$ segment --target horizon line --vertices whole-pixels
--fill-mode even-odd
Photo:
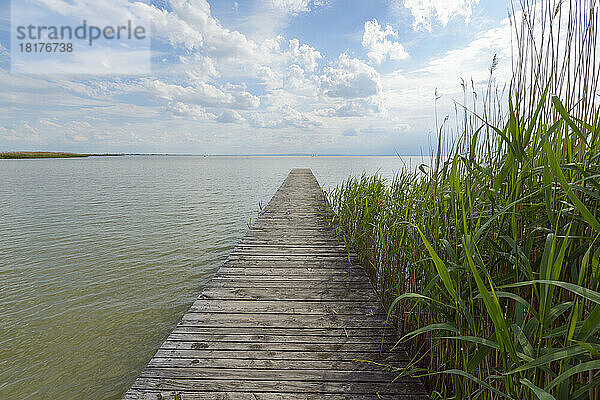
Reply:
[[[424,157],[429,157],[428,155],[420,154],[361,154],[339,153],[258,153],[248,153],[232,154],[224,153],[220,154],[204,153],[158,153],[154,152],[144,153],[133,153],[129,152],[117,153],[105,153],[80,153],[99,156],[108,155],[122,155],[145,156],[159,155],[164,156],[190,156],[223,157],[245,156],[264,157],[290,156],[303,157],[344,156],[368,157],[371,156],[388,157],[397,156],[402,157],[406,156],[413,157],[423,156]]]

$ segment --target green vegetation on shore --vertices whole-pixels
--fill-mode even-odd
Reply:
[[[63,152],[2,152],[0,155],[0,159],[22,159],[45,158],[66,158],[83,157],[87,157],[90,155],[84,154],[71,153]]]
[[[84,154],[64,152],[0,152],[0,159],[26,159],[49,158],[82,158],[94,156],[107,157],[123,156],[125,154],[113,154],[109,153],[101,154]]]
[[[500,97],[491,77],[479,110],[457,111],[459,138],[453,140],[441,126],[437,151],[430,166],[423,166],[417,171],[403,170],[390,183],[377,176],[351,178],[328,194],[335,223],[348,245],[356,250],[389,309],[390,316],[398,319],[402,343],[410,348],[415,359],[398,375],[426,376],[434,398],[479,399],[600,399],[600,113],[595,101],[599,71],[596,55],[598,6],[596,0],[562,3],[546,0],[536,4],[523,0],[524,20],[513,19],[514,43],[513,75],[508,93],[508,111],[502,112]],[[473,90],[465,86],[465,98]]]

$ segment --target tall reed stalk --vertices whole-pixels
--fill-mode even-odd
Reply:
[[[453,138],[440,136],[432,164],[416,171],[402,170],[390,183],[377,176],[351,178],[328,194],[335,222],[347,245],[356,250],[389,309],[390,317],[397,318],[402,342],[417,354],[408,367],[397,371],[399,375],[426,375],[434,397],[464,399],[600,399],[600,169],[600,110],[596,103],[599,68],[596,52],[599,0],[562,1],[544,0],[522,0],[519,9],[512,12],[513,48],[512,77],[504,103],[501,92],[492,82],[486,87],[479,113],[461,109],[460,134],[445,155],[441,146]]]

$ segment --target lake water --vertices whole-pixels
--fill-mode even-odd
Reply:
[[[415,167],[423,160],[419,157],[207,157],[181,156],[127,156],[113,158],[0,160],[0,399],[119,399],[128,388],[245,232],[251,218],[257,215],[259,201],[265,205],[293,167],[309,167],[324,188],[337,185],[350,175],[378,172],[387,178],[404,165]]]

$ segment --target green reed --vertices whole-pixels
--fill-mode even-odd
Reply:
[[[445,127],[440,128],[438,146],[430,164],[415,171],[404,169],[390,183],[378,176],[351,178],[328,194],[335,223],[348,246],[356,250],[400,329],[401,343],[417,355],[407,367],[398,371],[399,375],[426,376],[434,397],[465,399],[600,399],[600,150],[600,108],[595,104],[599,67],[595,55],[598,14],[597,0],[565,2],[523,0],[518,11],[513,10],[513,75],[507,93],[506,111],[502,111],[502,93],[493,82],[494,60],[480,110],[457,108],[459,137],[453,141]]]

